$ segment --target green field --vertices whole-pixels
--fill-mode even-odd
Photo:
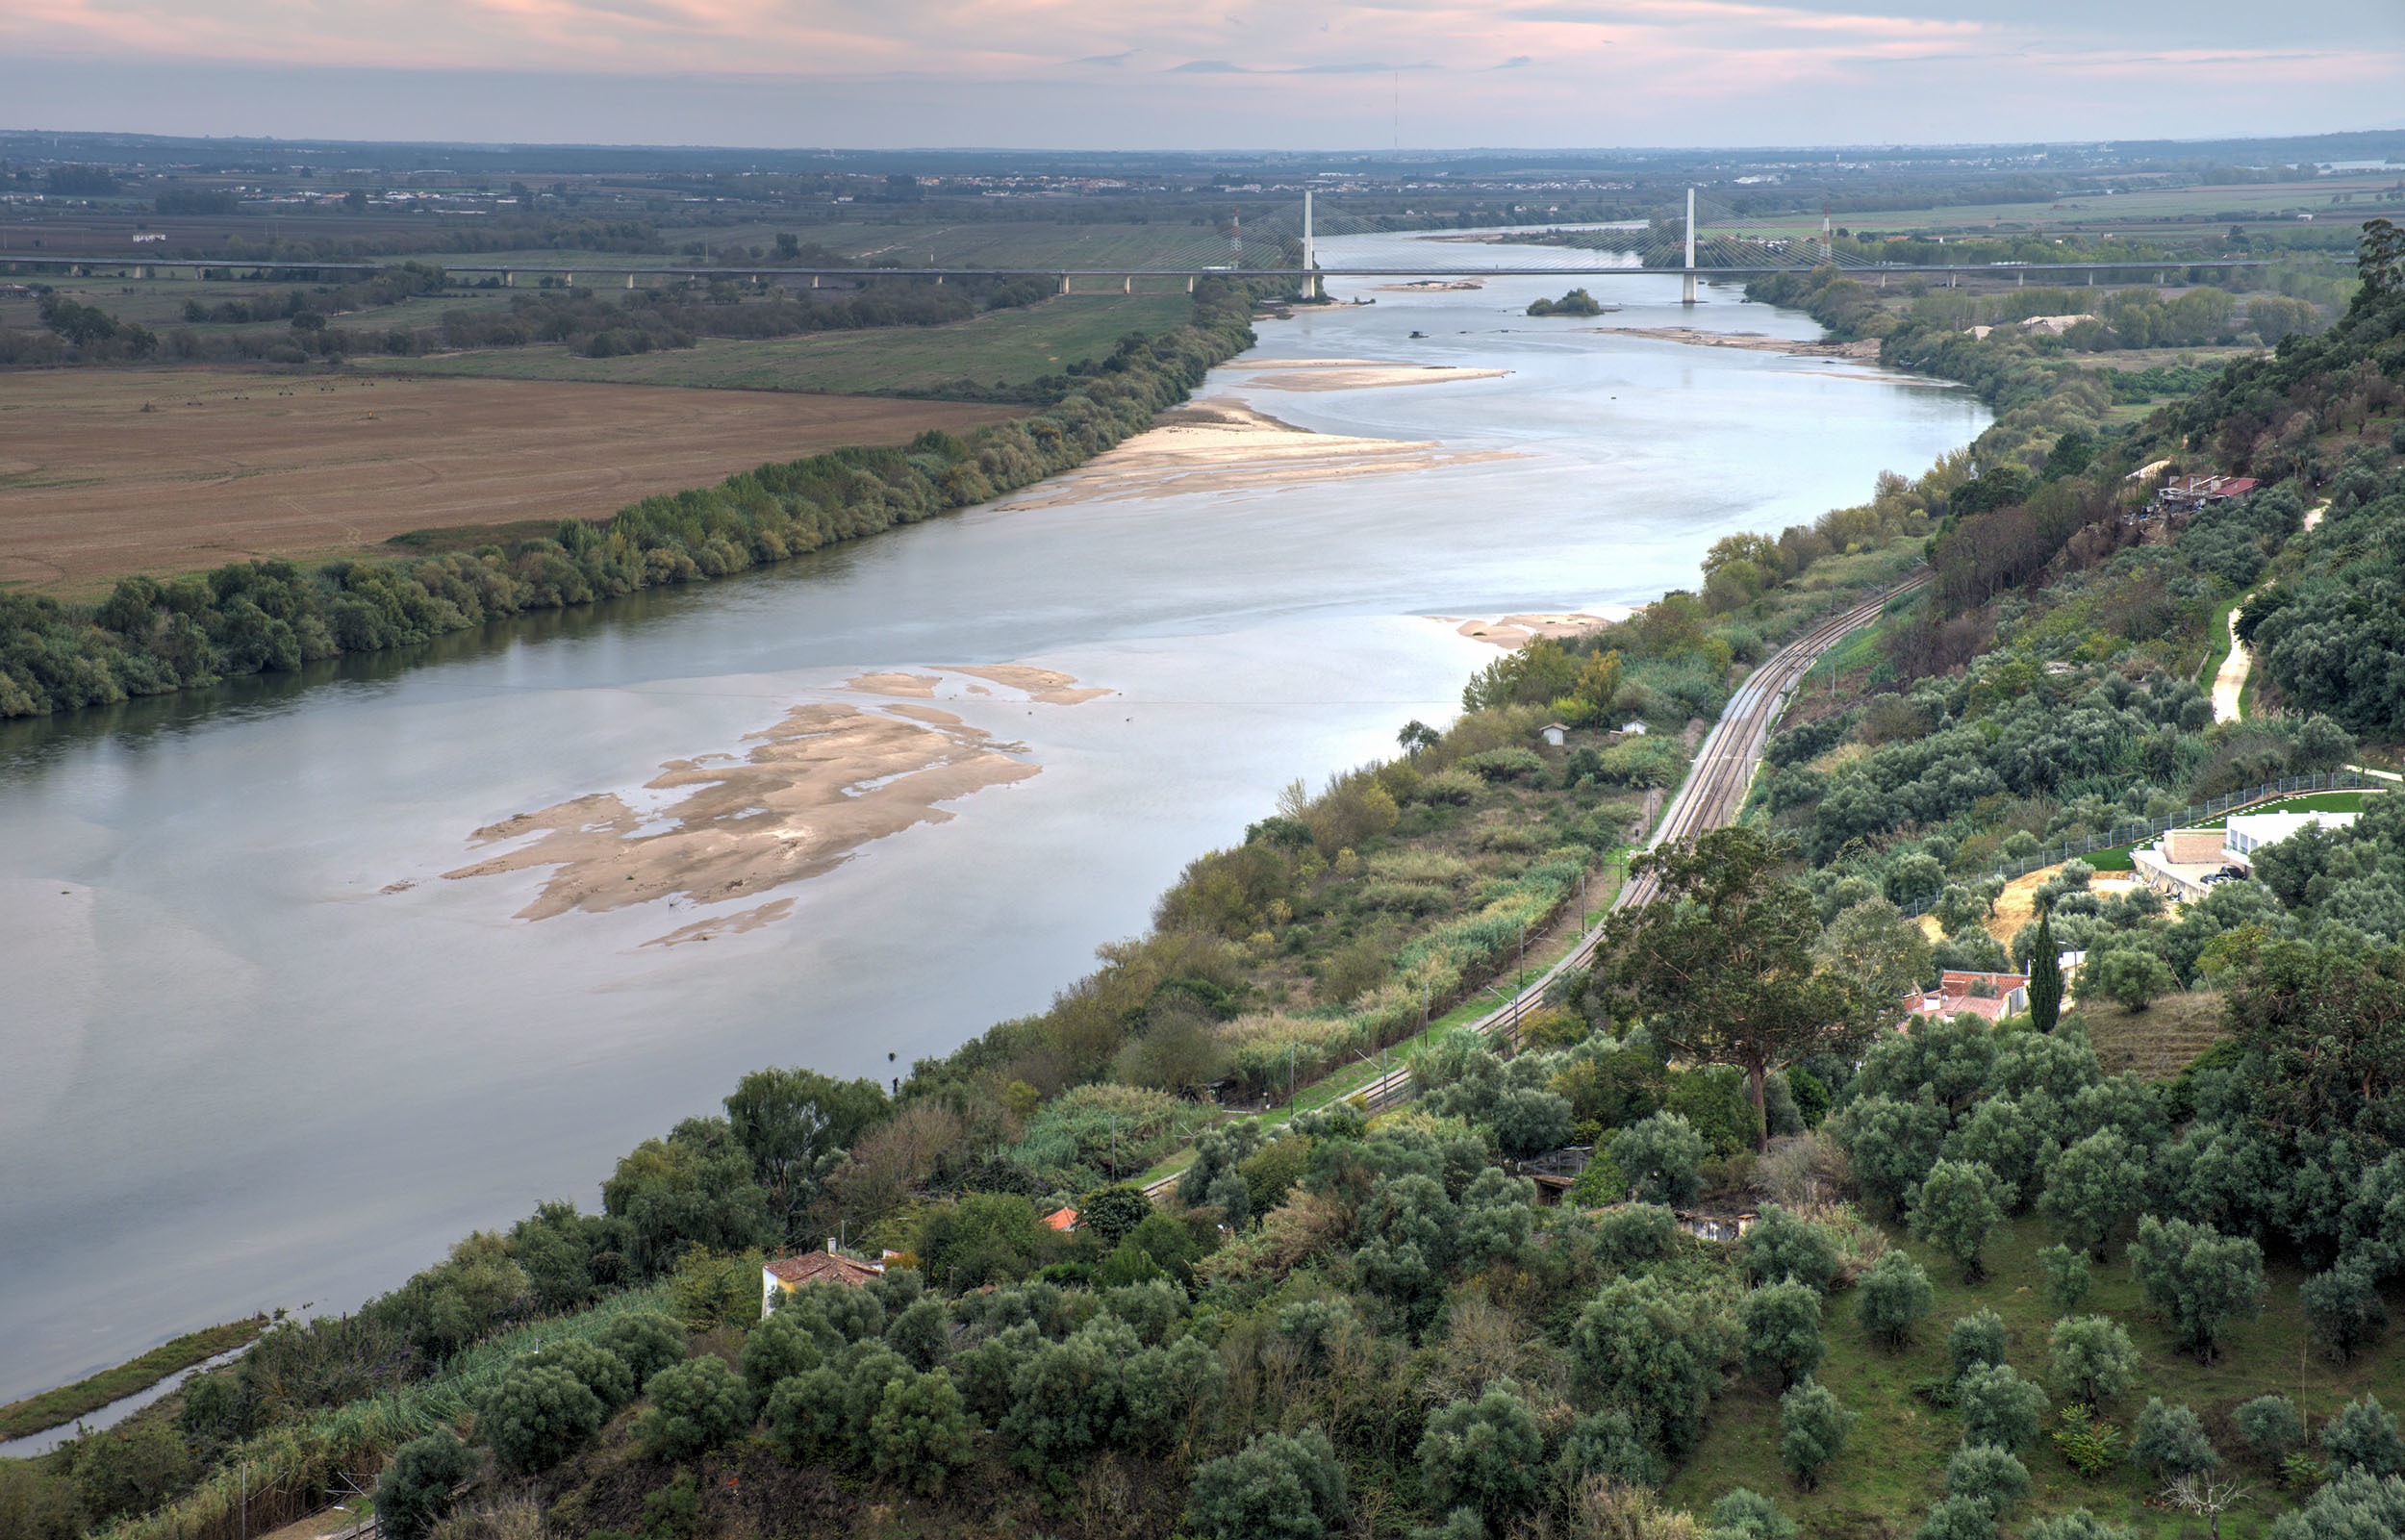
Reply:
[[[2359,221],[2384,213],[2393,215],[2398,206],[2379,203],[2378,194],[2395,184],[2394,173],[2319,179],[2312,182],[2146,189],[2114,193],[2083,192],[2051,202],[1997,203],[1855,213],[1835,216],[1835,222],[1854,229],[1898,232],[1927,229],[1947,230],[2040,223],[2055,231],[2075,226],[2114,226],[2135,221],[2241,215],[2254,219],[2273,218],[2291,211],[2314,213],[2316,219],[2343,218]],[[1748,233],[1799,236],[1818,234],[1820,215],[1801,212],[1738,221]],[[2354,193],[2352,203],[2331,203],[2332,197]],[[1699,219],[1700,231],[1712,228]]]
[[[702,339],[696,347],[604,359],[582,358],[556,343],[405,359],[356,360],[356,367],[398,373],[845,393],[937,389],[962,379],[1016,385],[1061,372],[1073,362],[1104,356],[1128,332],[1160,332],[1188,320],[1193,303],[1180,288],[1176,293],[1068,296],[1028,308],[995,311],[957,324],[924,328],[885,328],[763,341]]]
[[[1780,1463],[1780,1406],[1768,1381],[1748,1376],[1718,1400],[1701,1449],[1662,1494],[1671,1506],[1700,1512],[1734,1485],[1774,1495],[1811,1537],[1899,1537],[1944,1494],[1943,1467],[1960,1443],[1960,1416],[1916,1395],[1913,1386],[1946,1374],[1945,1333],[1953,1321],[1986,1307],[2006,1321],[2013,1367],[2043,1385],[2053,1313],[2045,1306],[2037,1252],[2057,1239],[2042,1222],[2024,1218],[1987,1248],[1987,1277],[1966,1287],[1950,1260],[1891,1231],[1888,1244],[1911,1253],[1936,1285],[1936,1306],[1909,1349],[1893,1353],[1870,1341],[1856,1322],[1851,1292],[1834,1294],[1825,1314],[1828,1353],[1817,1377],[1861,1415],[1844,1451],[1812,1493],[1798,1492]],[[2253,1482],[2253,1496],[2222,1522],[2223,1540],[2257,1540],[2291,1503],[2249,1456],[2229,1417],[2243,1401],[2276,1391],[2297,1400],[2317,1431],[2346,1401],[2370,1391],[2391,1406],[2405,1399],[2405,1354],[2374,1351],[2342,1367],[2308,1347],[2311,1332],[2297,1295],[2303,1273],[2278,1260],[2266,1262],[2270,1296],[2260,1320],[2237,1325],[2222,1358],[2209,1369],[2176,1351],[2168,1332],[2154,1321],[2116,1247],[2113,1261],[2096,1265],[2086,1313],[2111,1315],[2129,1331],[2143,1360],[2138,1386],[2104,1413],[2126,1432],[2150,1395],[2193,1406],[2220,1452]],[[2157,1485],[2133,1464],[2090,1479],[2074,1471],[2044,1440],[2021,1454],[2034,1479],[2032,1498],[2007,1519],[2013,1533],[2031,1518],[2085,1507],[2148,1540],[2204,1539],[2205,1525],[2147,1503]]]

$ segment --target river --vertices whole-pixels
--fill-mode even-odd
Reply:
[[[781,1062],[882,1078],[1050,998],[1106,942],[1135,933],[1185,862],[1264,814],[1278,785],[1388,751],[1405,719],[1444,720],[1490,648],[1428,619],[1637,602],[1695,581],[1697,558],[1720,535],[1806,521],[1973,438],[1987,415],[1965,391],[1850,364],[1610,337],[1590,326],[1684,324],[1809,338],[1812,323],[1718,291],[1686,314],[1670,277],[1594,281],[1621,313],[1594,322],[1527,319],[1527,302],[1570,281],[1514,278],[1262,323],[1260,347],[1205,386],[1305,428],[1514,453],[1478,464],[1300,486],[1021,508],[1010,499],[726,581],[496,626],[417,651],[0,730],[0,920],[9,983],[0,1005],[0,1401],[75,1378],[196,1326],[272,1307],[346,1309],[441,1257],[450,1241],[562,1196],[590,1204],[620,1152],[717,1102],[746,1069]],[[587,794],[641,786],[665,761],[722,751],[862,670],[1000,663],[1042,665],[1119,694],[1076,707],[974,695],[939,704],[1025,748],[1042,773],[951,802],[952,818],[875,841],[829,874],[790,886],[791,915],[752,932],[668,949],[640,944],[696,916],[658,904],[521,921],[540,873],[444,882],[480,824]],[[1248,364],[1338,357],[1508,369],[1501,379],[1307,393],[1245,385]],[[1323,241],[1323,261],[1346,267],[1429,250],[1393,235]],[[1450,244],[1444,261],[1526,260],[1529,249]]]

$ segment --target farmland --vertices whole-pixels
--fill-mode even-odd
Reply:
[[[361,550],[408,530],[605,517],[639,497],[714,481],[737,469],[852,443],[898,443],[931,426],[958,432],[1012,414],[1000,408],[803,395],[637,389],[495,380],[443,381],[161,369],[0,374],[0,582],[68,595],[92,593],[124,573],[201,569],[244,557],[313,557]]]
[[[946,326],[825,333],[763,341],[702,339],[694,347],[610,358],[581,358],[563,345],[539,344],[411,359],[355,361],[362,371],[544,381],[584,381],[746,391],[858,393],[938,390],[960,380],[1016,385],[1063,372],[1071,363],[1106,355],[1119,338],[1130,332],[1159,332],[1183,323],[1193,311],[1181,283],[1177,292],[1072,296],[1026,308],[997,311]]]

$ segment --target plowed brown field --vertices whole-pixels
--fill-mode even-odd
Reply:
[[[929,426],[957,432],[1013,415],[1009,408],[805,394],[468,379],[355,379],[185,370],[0,373],[0,582],[65,594],[91,594],[124,573],[193,570],[251,557],[314,558],[362,550],[409,530],[602,518],[646,495],[711,483],[740,469],[845,445],[900,443]]]

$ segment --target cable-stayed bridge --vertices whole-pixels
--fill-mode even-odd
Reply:
[[[1298,296],[1317,295],[1328,277],[1458,279],[1556,275],[1595,279],[1679,276],[1690,301],[1697,284],[1830,267],[1879,283],[1911,277],[2069,280],[2160,283],[2187,270],[2269,266],[2271,258],[1933,263],[1882,262],[1823,232],[1796,234],[1793,220],[1752,219],[1689,192],[1684,204],[1667,205],[1645,219],[1609,224],[1468,233],[1407,227],[1411,220],[1352,213],[1339,198],[1304,197],[1287,204],[1230,204],[1227,215],[1209,222],[1130,227],[1090,257],[1055,249],[1030,259],[1024,228],[969,224],[912,235],[911,249],[933,242],[924,265],[816,266],[797,262],[652,264],[615,258],[582,262],[562,251],[536,259],[443,261],[445,272],[496,278],[510,288],[523,281],[634,288],[656,282],[743,280],[811,288],[873,278],[1051,280],[1064,292],[1131,292],[1137,280],[1228,278],[1293,280]],[[0,267],[94,274],[206,269],[282,277],[371,275],[394,264],[259,259],[165,259],[10,252],[0,256]],[[998,227],[1020,231],[1017,240],[986,239]],[[1356,237],[1380,237],[1378,250],[1362,250]]]

